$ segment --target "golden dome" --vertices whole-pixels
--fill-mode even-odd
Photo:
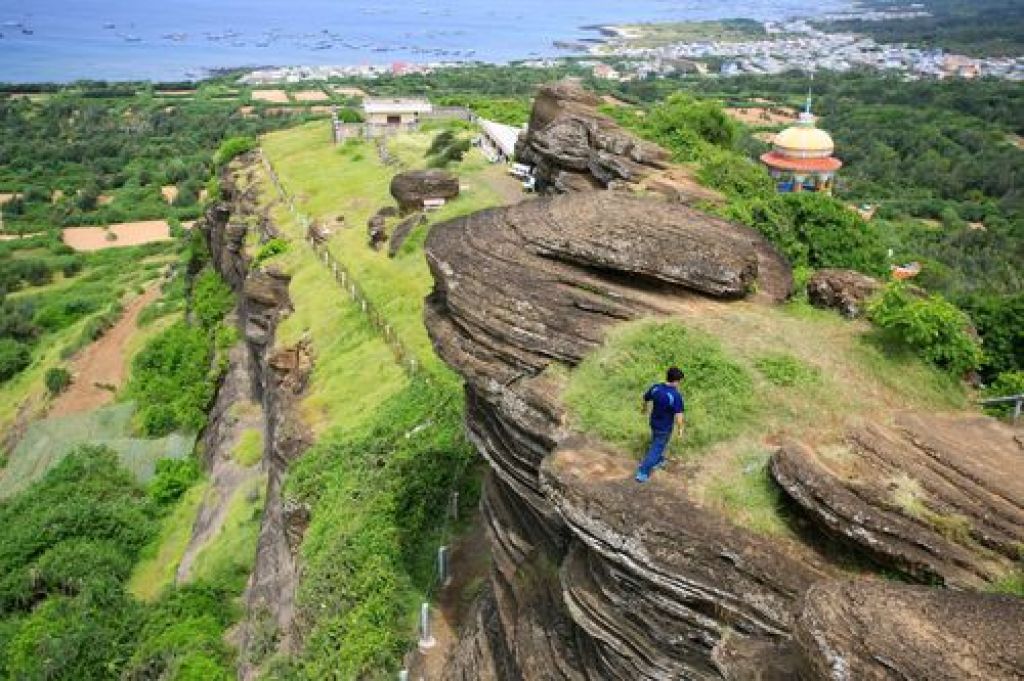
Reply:
[[[774,150],[781,155],[794,158],[818,158],[830,156],[834,150],[834,143],[831,137],[826,131],[814,127],[815,116],[804,112],[796,125],[785,129],[776,135],[773,141]]]

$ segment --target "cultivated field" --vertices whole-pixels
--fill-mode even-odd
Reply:
[[[73,249],[79,251],[95,251],[115,247],[136,246],[154,242],[172,240],[168,223],[164,220],[151,220],[110,225],[109,228],[94,226],[65,228],[62,233],[62,240]]]
[[[287,103],[290,101],[287,92],[283,90],[254,90],[251,94],[251,99],[254,101],[260,101],[279,104],[283,103]]]
[[[293,93],[293,96],[296,101],[303,102],[317,102],[330,100],[327,94],[320,90],[310,90],[308,91],[302,91]]]

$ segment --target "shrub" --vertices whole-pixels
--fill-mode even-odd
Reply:
[[[1024,371],[1007,371],[998,375],[995,381],[985,388],[984,395],[991,398],[1011,396],[1024,394]],[[984,410],[992,415],[1003,416],[1011,414],[1014,408],[1013,403],[1002,403],[1004,404],[987,405]]]
[[[71,383],[71,375],[69,371],[62,367],[55,367],[47,370],[45,377],[45,383],[48,390],[51,395],[57,395],[64,391]]]
[[[709,100],[699,100],[687,94],[675,93],[660,104],[652,108],[644,120],[642,128],[647,135],[663,146],[672,151],[675,158],[681,161],[690,161],[700,158],[706,145],[730,149],[734,147],[739,137],[739,128],[735,121],[728,117],[717,103]]]
[[[228,285],[211,269],[206,269],[197,278],[194,285],[192,295],[192,310],[200,325],[207,330],[213,329],[234,306],[235,302],[234,294]]]
[[[135,358],[127,391],[128,395],[137,401],[139,409],[138,418],[141,431],[146,435],[156,437],[163,436],[177,429],[198,430],[205,424],[207,407],[214,393],[214,382],[209,369],[212,356],[212,339],[204,329],[178,322],[151,339]]]
[[[183,459],[161,459],[157,461],[154,478],[150,481],[147,491],[150,497],[159,504],[168,504],[178,500],[181,496],[200,476],[199,466],[192,457]]]
[[[256,139],[249,137],[232,137],[222,142],[215,153],[213,158],[214,164],[218,167],[224,166],[236,157],[253,149],[258,146]]]
[[[258,267],[265,261],[277,255],[287,252],[289,246],[289,242],[283,238],[276,237],[261,245],[256,254],[253,261],[253,267]]]
[[[31,363],[31,355],[28,346],[11,338],[0,338],[0,383],[5,382],[20,372]]]
[[[893,282],[887,286],[879,297],[868,306],[868,317],[891,338],[907,347],[927,361],[956,375],[962,375],[978,367],[983,357],[979,344],[972,335],[970,321],[966,314],[940,296],[919,297],[911,294],[902,282]]]

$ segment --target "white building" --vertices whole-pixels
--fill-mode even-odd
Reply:
[[[481,129],[480,146],[485,155],[493,162],[507,162],[513,159],[515,154],[515,146],[522,129],[481,118],[477,121]]]
[[[421,116],[430,114],[433,110],[431,103],[425,99],[419,98],[366,98],[363,103],[363,112],[366,123],[370,126],[385,127],[411,127],[418,124]]]

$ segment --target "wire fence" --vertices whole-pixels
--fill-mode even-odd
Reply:
[[[416,377],[431,383],[431,377],[396,331],[394,327],[367,296],[349,269],[331,253],[327,246],[316,238],[312,220],[298,209],[293,196],[286,190],[268,158],[260,148],[259,154],[267,174],[279,195],[303,231],[305,241],[332,275],[346,296],[351,299],[392,352],[396,361],[410,378]],[[419,640],[410,643],[403,658],[408,661],[415,652],[425,653],[436,644],[431,624],[430,603],[436,602],[442,589],[450,583],[452,576],[450,560],[451,546],[459,516],[459,503],[458,480],[447,490],[447,505],[440,530],[434,577],[424,591],[424,600],[419,609]],[[442,407],[453,398],[447,395],[437,407]],[[399,673],[399,679],[408,679],[408,672],[404,670]],[[406,435],[412,438],[415,430]]]

